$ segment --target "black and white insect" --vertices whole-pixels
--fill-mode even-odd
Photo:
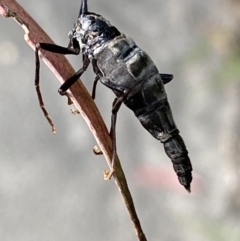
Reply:
[[[174,122],[164,87],[165,84],[172,80],[173,75],[167,74],[160,74],[157,68],[149,56],[140,48],[136,44],[131,38],[122,33],[107,20],[100,15],[88,11],[87,0],[82,0],[78,19],[69,35],[70,41],[68,47],[62,47],[57,45],[45,43],[38,43],[36,46],[36,75],[35,80],[41,107],[53,128],[53,124],[48,116],[43,104],[39,88],[39,58],[38,53],[40,49],[61,54],[72,54],[77,55],[81,52],[83,59],[83,66],[70,78],[65,81],[58,91],[63,96],[66,92],[78,79],[86,70],[91,62],[96,77],[93,86],[92,97],[95,98],[96,87],[98,80],[113,91],[116,96],[113,103],[110,134],[113,141],[113,161],[112,163],[114,171],[114,158],[116,154],[116,136],[115,131],[117,114],[123,102],[130,110],[132,110],[144,128],[155,138],[163,143],[166,154],[171,160],[175,171],[181,184],[190,192],[190,186],[192,179],[192,168],[186,147]]]

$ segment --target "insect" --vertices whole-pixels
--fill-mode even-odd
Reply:
[[[140,48],[136,44],[133,40],[122,33],[107,20],[100,15],[88,11],[87,0],[82,0],[79,15],[77,21],[68,36],[70,40],[68,47],[62,47],[54,44],[40,43],[36,44],[36,72],[35,83],[39,88],[39,68],[40,66],[38,53],[40,49],[59,54],[71,54],[75,55],[82,54],[83,62],[83,66],[71,77],[62,84],[58,91],[61,95],[65,95],[67,90],[72,86],[91,64],[96,77],[93,86],[92,94],[93,100],[95,97],[97,82],[99,81],[114,92],[116,96],[113,102],[110,133],[113,141],[113,152],[112,165],[114,171],[114,158],[116,154],[116,121],[118,112],[123,102],[130,110],[132,110],[144,128],[156,139],[163,143],[166,154],[172,161],[174,170],[178,177],[179,182],[190,192],[190,186],[192,179],[192,168],[186,147],[174,122],[164,86],[166,84],[173,79],[173,75],[167,74],[160,74],[156,66],[148,55]],[[40,90],[38,88],[38,94],[42,109],[45,110],[41,96]],[[51,125],[53,124],[45,111],[44,113]]]

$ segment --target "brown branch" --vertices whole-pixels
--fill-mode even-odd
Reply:
[[[104,155],[109,166],[111,169],[112,142],[104,122],[94,102],[82,83],[83,82],[79,81],[71,87],[68,93],[76,107],[79,111],[87,123]],[[25,36],[24,37],[28,44],[35,50],[35,45],[40,42],[53,43],[53,42],[43,30],[15,0],[0,0],[0,14],[6,17],[13,17],[23,28],[25,32]],[[144,234],[139,221],[130,192],[128,188],[127,182],[118,157],[116,157],[115,164],[115,171],[113,175],[116,184],[120,192],[131,219],[133,221],[137,237],[141,241],[145,241],[147,240]],[[62,83],[76,72],[75,71],[63,55],[53,54],[42,50],[41,57],[45,63]]]

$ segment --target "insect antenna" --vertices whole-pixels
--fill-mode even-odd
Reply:
[[[35,55],[36,60],[36,64],[35,81],[35,85],[38,98],[39,104],[44,114],[44,115],[48,121],[52,129],[52,131],[55,135],[56,133],[56,129],[53,123],[53,122],[49,116],[47,111],[45,107],[44,108],[44,103],[42,97],[40,89],[39,81],[40,77],[39,79],[40,64],[39,57],[38,51],[39,53],[39,48],[40,47],[36,46]]]
[[[80,16],[86,14],[88,12],[87,1],[88,0],[82,0],[81,3],[81,5],[79,15],[78,17],[80,18]]]

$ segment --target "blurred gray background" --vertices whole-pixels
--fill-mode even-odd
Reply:
[[[240,164],[239,160],[240,128],[239,124],[240,118],[240,33],[240,1],[214,0],[204,0],[186,1],[170,0],[126,1],[89,0],[89,10],[103,15],[121,31],[132,37],[140,47],[150,55],[162,73],[172,73],[176,77],[166,87],[175,121],[188,148],[194,169],[193,176],[192,194],[188,194],[178,183],[170,161],[164,152],[162,145],[144,130],[132,113],[125,106],[120,110],[117,126],[117,145],[119,154],[143,229],[149,241],[205,241],[240,240]],[[71,115],[65,99],[58,95],[57,90],[60,84],[56,78],[44,64],[41,65],[41,86],[45,105],[57,128],[58,134],[54,136],[38,105],[34,84],[35,59],[34,53],[23,39],[23,31],[13,20],[0,17],[0,177],[0,240],[5,241],[70,241],[83,240],[87,241],[100,240],[128,241],[137,240],[133,227],[117,189],[113,181],[104,182],[102,171],[107,168],[104,158],[93,154],[92,149],[96,142],[81,116]],[[65,46],[69,43],[67,35],[78,15],[80,0],[65,1],[61,0],[35,1],[20,0],[19,2],[34,18],[57,44]],[[110,123],[111,106],[114,96],[108,88],[98,84],[96,103],[109,127]],[[90,68],[81,78],[90,92],[94,76]],[[68,57],[75,69],[81,68],[81,56]]]

